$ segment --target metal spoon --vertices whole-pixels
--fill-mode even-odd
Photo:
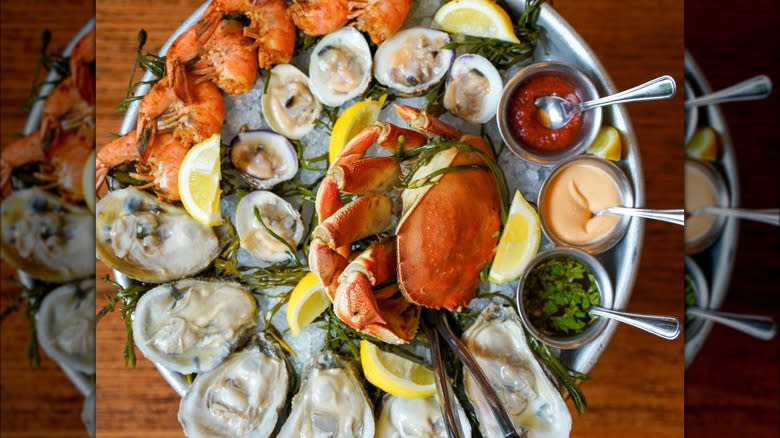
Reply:
[[[665,339],[672,340],[676,338],[680,333],[680,322],[674,317],[633,313],[608,309],[595,305],[591,305],[591,308],[587,311],[591,314],[615,320],[635,327]]]
[[[601,210],[593,211],[593,217],[605,214],[632,216],[661,221],[680,225],[684,225],[685,214],[683,209],[646,209],[614,206]]]
[[[759,75],[746,80],[731,86],[709,94],[700,96],[685,102],[685,107],[689,108],[727,102],[764,99],[771,93],[772,87],[771,79],[765,75]]]
[[[767,316],[742,314],[723,312],[695,307],[686,307],[686,314],[696,317],[710,320],[727,326],[762,340],[770,340],[776,335],[776,324],[774,320]]]
[[[718,216],[733,217],[741,219],[754,221],[780,226],[780,209],[747,209],[729,208],[710,206],[691,212],[689,216]]]
[[[620,103],[650,100],[667,99],[673,97],[676,91],[676,85],[674,80],[671,76],[665,75],[619,93],[588,101],[575,104],[563,98],[554,95],[539,97],[533,102],[538,109],[538,116],[541,124],[550,129],[559,129],[566,125],[577,113],[590,110],[598,107]]]

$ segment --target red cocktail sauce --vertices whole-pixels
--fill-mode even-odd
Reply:
[[[546,154],[560,152],[572,146],[582,125],[582,113],[575,115],[568,124],[561,128],[556,130],[549,129],[542,125],[538,117],[538,110],[534,103],[535,99],[545,96],[554,95],[561,97],[573,103],[579,103],[581,99],[576,95],[574,87],[559,77],[552,75],[538,75],[521,84],[510,98],[507,120],[511,133],[520,143],[538,153]]]

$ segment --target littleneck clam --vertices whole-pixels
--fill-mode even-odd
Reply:
[[[33,188],[12,192],[0,205],[0,210],[2,231],[0,235],[2,242],[0,253],[3,259],[16,268],[24,271],[34,278],[52,282],[66,282],[94,276],[95,266],[92,256],[91,238],[95,222],[94,216],[86,209],[63,202],[60,198],[38,188]]]
[[[57,288],[46,295],[41,304],[36,321],[36,329],[38,342],[46,353],[54,360],[60,364],[85,374],[95,374],[95,279],[88,279],[77,283],[66,284]]]
[[[263,114],[270,127],[276,132],[292,139],[300,139],[314,128],[315,122],[321,111],[321,105],[311,92],[309,78],[294,66],[289,64],[280,64],[271,69],[266,88],[261,100]]]
[[[354,365],[331,352],[316,353],[303,370],[300,390],[293,399],[291,412],[277,437],[284,438],[309,438],[320,437],[343,438],[370,438],[374,436],[375,424],[371,405],[363,387],[358,379]]]
[[[448,438],[449,436],[447,428],[437,396],[426,398],[407,398],[388,395],[383,399],[380,415],[377,421],[376,438],[413,438],[418,437],[441,438]],[[466,438],[471,436],[471,427],[465,412],[456,399],[457,412],[461,430]]]
[[[252,339],[241,350],[233,353],[221,364],[212,370],[199,375],[181,400],[178,417],[186,436],[191,438],[221,436],[249,438],[263,438],[271,436],[276,426],[280,414],[286,403],[291,380],[289,366],[283,352],[277,343],[262,333]]]
[[[463,342],[475,358],[494,388],[516,427],[526,429],[528,438],[547,438],[568,437],[571,427],[571,418],[567,407],[560,394],[546,376],[527,344],[522,324],[514,309],[491,302],[482,312],[475,323],[463,335]],[[464,384],[466,393],[474,408],[480,424],[480,431],[485,436],[501,436],[500,429],[475,380],[468,371],[464,369]]]
[[[219,252],[219,241],[213,229],[197,222],[184,209],[159,201],[151,195],[133,188],[126,188],[108,193],[96,206],[96,254],[98,258],[112,268],[117,269],[129,277],[145,282],[160,283],[186,277],[202,271],[215,259]],[[192,242],[197,242],[198,250],[192,251]]]
[[[227,282],[186,279],[172,283],[161,285],[147,292],[139,299],[133,318],[132,326],[136,345],[148,359],[182,374],[206,372],[216,367],[243,341],[256,325],[257,310],[255,298],[239,284]]]
[[[310,60],[309,69],[309,74],[312,90],[315,95],[324,105],[336,107],[359,95],[367,89],[371,79],[372,61],[370,48],[364,36],[353,27],[348,26],[324,36],[313,49]]]
[[[239,203],[236,210],[236,230],[240,240],[241,247],[260,260],[268,262],[280,262],[289,259],[290,255],[288,246],[270,233],[265,227],[271,230],[294,249],[303,238],[304,227],[300,214],[286,201],[272,192],[266,191],[255,191],[244,196]],[[255,207],[263,221],[261,225],[254,212]]]
[[[454,57],[454,51],[450,49],[444,49],[443,46],[450,42],[450,37],[446,32],[425,28],[411,28],[399,32],[389,39],[385,41],[377,48],[374,58],[374,76],[380,83],[405,95],[419,95],[429,90],[443,79],[449,69]]]
[[[232,163],[239,169],[250,185],[258,189],[262,190],[271,188],[277,184],[294,178],[299,169],[297,153],[292,144],[283,136],[268,130],[254,130],[240,133],[232,140],[230,154]]]
[[[466,54],[458,57],[453,63],[447,80],[443,102],[444,107],[451,113],[471,123],[486,123],[496,114],[503,87],[503,82],[499,73],[492,63],[482,56],[471,54]]]

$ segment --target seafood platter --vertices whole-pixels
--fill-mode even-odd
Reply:
[[[552,8],[538,1],[497,3],[474,0],[439,2],[332,2],[267,0],[256,10],[246,2],[218,0],[203,4],[170,37],[157,56],[138,54],[147,71],[132,96],[118,137],[98,150],[95,185],[109,187],[96,206],[96,256],[113,269],[117,294],[111,305],[120,307],[128,330],[128,354],[140,349],[182,398],[178,417],[186,436],[445,436],[455,427],[464,435],[497,436],[499,430],[482,387],[451,354],[441,355],[455,393],[454,403],[440,402],[432,372],[430,314],[446,320],[482,369],[519,434],[534,437],[568,436],[573,424],[565,396],[580,410],[585,403],[576,382],[593,368],[615,329],[613,322],[577,320],[580,314],[550,318],[567,334],[598,327],[591,340],[571,349],[553,349],[526,331],[528,323],[514,307],[517,283],[549,282],[547,273],[578,285],[578,292],[619,310],[629,302],[644,234],[641,220],[604,218],[597,236],[570,235],[543,203],[579,171],[600,182],[626,206],[642,206],[645,197],[638,146],[627,113],[618,105],[579,117],[567,140],[549,135],[549,151],[534,144],[547,133],[507,119],[510,132],[501,131],[496,114],[518,114],[534,83],[541,87],[575,87],[562,93],[572,100],[613,93],[615,87],[588,46]],[[585,153],[598,130],[607,126],[618,132],[622,144],[612,161]],[[523,269],[556,245],[574,255]],[[495,23],[487,35],[464,18],[474,13]],[[549,68],[530,80],[517,80],[541,67]],[[563,70],[581,72],[568,83]]]
[[[49,55],[53,66],[37,91],[21,138],[4,146],[0,165],[0,184],[3,194],[0,210],[2,217],[2,259],[16,269],[22,291],[19,300],[25,302],[32,334],[30,363],[37,366],[39,346],[58,366],[85,398],[82,416],[90,436],[94,436],[95,420],[95,279],[95,266],[91,258],[94,217],[93,166],[95,144],[94,77],[95,18],[91,18],[79,31],[60,55]]]
[[[697,217],[697,221],[704,219],[713,223],[691,224],[691,219],[686,219],[686,282],[704,284],[696,288],[696,300],[690,300],[686,295],[686,304],[718,310],[726,297],[736,254],[738,235],[738,219],[733,217]],[[739,188],[736,157],[726,121],[718,105],[708,105],[686,111],[686,137],[692,137],[697,129],[713,129],[717,134],[717,154],[711,159],[700,159],[686,156],[686,185],[699,175],[709,175],[712,183],[705,183],[700,186],[721,186],[718,192],[726,195],[717,197],[717,205],[734,208],[739,206]],[[686,332],[684,354],[686,368],[691,364],[704,344],[713,325],[712,321],[695,318],[686,322]],[[713,92],[690,53],[685,52],[685,80],[686,100]],[[693,196],[689,197],[686,186],[686,204],[699,197]],[[698,289],[709,290],[708,294],[702,296]],[[699,208],[695,205],[686,205],[687,210]],[[715,237],[706,237],[712,233]],[[696,241],[704,241],[703,245]]]

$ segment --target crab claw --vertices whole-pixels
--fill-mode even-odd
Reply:
[[[458,139],[462,134],[460,131],[425,111],[408,105],[399,104],[395,104],[394,108],[397,114],[406,121],[413,129],[435,136],[441,136],[450,139]]]

